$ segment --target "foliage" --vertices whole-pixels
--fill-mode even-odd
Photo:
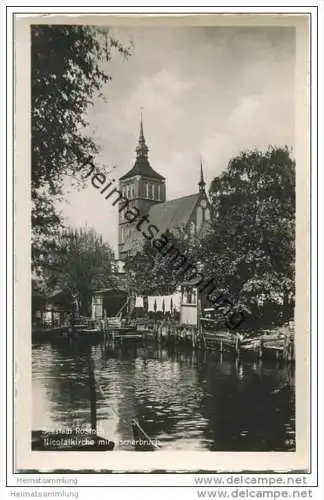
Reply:
[[[42,262],[42,267],[45,279],[48,289],[53,291],[59,289],[70,293],[77,292],[81,300],[81,309],[86,315],[89,311],[91,292],[96,289],[114,285],[113,268],[113,252],[109,245],[103,241],[101,236],[91,229],[71,229],[69,228],[61,232],[55,244],[55,248],[47,255],[46,260]]]
[[[169,231],[165,232],[164,235],[169,243],[165,250],[160,251],[155,247],[149,241],[145,241],[142,252],[127,258],[125,264],[125,270],[128,274],[131,288],[140,294],[169,294],[174,292],[177,286],[183,282],[186,276],[185,269],[187,265],[180,266],[181,260],[175,259],[176,251],[185,258],[185,264],[197,264],[197,257],[199,254],[201,243],[197,238],[189,238],[182,227],[178,227],[173,233]],[[171,247],[174,250],[170,251]]]
[[[130,52],[112,37],[107,29],[83,25],[33,25],[31,29],[31,119],[32,134],[31,155],[32,168],[31,177],[33,248],[33,256],[36,261],[44,250],[44,245],[55,233],[60,223],[60,217],[55,208],[55,202],[62,194],[62,183],[66,175],[75,175],[80,167],[88,162],[97,153],[97,147],[92,137],[85,133],[87,125],[86,112],[103,87],[111,78],[107,72],[105,64],[111,59],[112,50],[116,50],[126,57]]]
[[[235,300],[247,305],[260,317],[260,309],[267,309],[269,321],[279,321],[278,312],[283,310],[279,303],[285,306],[281,319],[285,320],[292,314],[295,288],[295,163],[291,157],[287,148],[271,148],[264,152],[255,150],[243,153],[231,160],[226,171],[221,175],[213,180],[210,189],[213,213],[210,235],[205,242],[205,252],[209,257],[205,259],[207,272],[215,275],[220,286],[234,296]]]

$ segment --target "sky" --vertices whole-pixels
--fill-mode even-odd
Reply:
[[[100,147],[97,163],[115,167],[113,175],[120,177],[133,166],[138,138],[141,108],[143,112],[144,134],[149,150],[149,159],[152,167],[166,178],[167,200],[197,192],[201,156],[207,185],[225,169],[230,159],[244,150],[255,147],[263,149],[269,145],[294,147],[295,69],[295,32],[293,28],[281,27],[214,27],[138,28],[113,28],[113,34],[127,45],[133,42],[132,55],[126,61],[116,52],[106,67],[112,78],[103,90],[105,101],[97,99],[88,113],[91,134]],[[71,187],[67,178],[65,185],[66,202],[60,205],[66,224],[75,227],[89,226],[98,231],[113,248],[117,249],[117,210],[89,182],[81,192]]]

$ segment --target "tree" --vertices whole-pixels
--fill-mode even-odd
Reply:
[[[124,48],[116,39],[112,37],[107,29],[83,25],[34,25],[31,29],[31,119],[32,134],[31,155],[32,171],[31,175],[33,255],[35,261],[44,252],[45,244],[52,239],[60,224],[60,217],[55,208],[55,202],[62,194],[62,183],[65,176],[70,175],[78,182],[78,169],[92,160],[98,149],[93,138],[86,134],[87,121],[85,113],[103,87],[111,79],[104,66],[111,58],[112,50],[116,50],[126,57],[130,51]]]
[[[205,251],[209,256],[205,261],[205,270],[215,275],[220,287],[227,291],[235,300],[248,305],[255,321],[276,322],[289,319],[293,314],[295,286],[295,162],[290,156],[288,148],[270,148],[264,152],[255,150],[242,153],[230,161],[226,171],[212,181],[210,191],[213,213],[211,224],[211,232],[205,242]]]
[[[157,238],[165,237],[168,243],[162,250],[152,244],[152,241],[143,240],[143,247],[142,251],[133,256],[129,256],[125,262],[125,270],[128,275],[128,281],[130,286],[136,293],[145,295],[164,294],[171,294],[191,273],[190,268],[186,273],[186,267],[190,264],[197,264],[197,259],[200,254],[200,249],[201,243],[197,237],[189,237],[188,232],[182,227],[178,227],[172,232],[168,230]]]
[[[73,229],[69,228],[61,232],[56,242],[55,247],[46,257],[46,260],[42,262],[42,267],[46,283],[49,290],[61,289],[70,293],[77,292],[81,299],[81,309],[84,314],[88,314],[90,309],[90,301],[92,292],[96,289],[115,285],[115,280],[113,274],[113,261],[114,257],[113,252],[109,245],[103,241],[101,236],[91,229]]]

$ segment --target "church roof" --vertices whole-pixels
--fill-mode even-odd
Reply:
[[[149,218],[148,224],[154,224],[159,229],[159,233],[164,233],[167,229],[176,236],[179,229],[185,227],[188,223],[194,209],[201,194],[197,193],[196,194],[190,195],[154,205],[150,209],[148,214]],[[123,252],[133,252],[141,250],[145,241],[144,236],[134,226],[134,230],[130,232],[129,237],[123,247]]]
[[[168,228],[172,233],[172,229],[176,229],[187,224],[199,198],[199,193],[171,200],[152,206],[149,212],[150,222],[156,225],[162,233]]]
[[[165,178],[154,170],[151,166],[147,158],[145,157],[137,157],[134,165],[131,170],[121,177],[120,176],[120,180],[124,180],[128,178],[130,178],[134,176],[139,175],[150,178],[160,180],[164,180]]]

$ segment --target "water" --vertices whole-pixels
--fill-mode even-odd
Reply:
[[[295,401],[293,368],[273,362],[241,360],[236,362],[231,353],[176,351],[154,345],[105,348],[99,345],[88,348],[69,345],[65,340],[55,344],[45,343],[33,345],[33,430],[51,430],[88,429],[90,424],[90,410],[87,360],[90,352],[94,362],[97,391],[97,406],[98,434],[114,441],[118,450],[133,449],[129,442],[133,439],[130,421],[135,416],[147,434],[158,442],[162,450],[259,451],[286,451],[294,449],[294,434],[295,426],[294,409]]]

